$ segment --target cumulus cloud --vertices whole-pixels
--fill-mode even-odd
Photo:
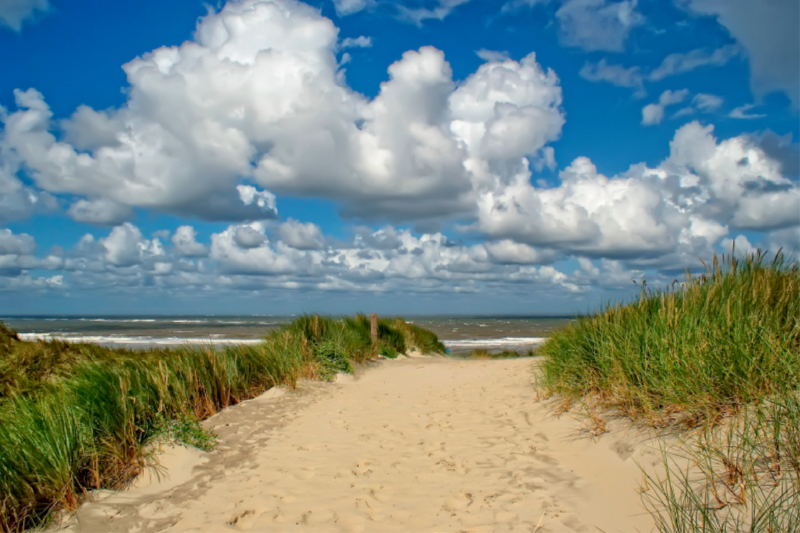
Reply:
[[[30,235],[24,234],[15,235],[8,229],[2,229],[0,232],[0,255],[28,255],[34,252],[35,246],[35,241]]]
[[[715,17],[745,49],[750,62],[751,86],[755,95],[759,98],[772,91],[782,91],[789,97],[795,110],[800,104],[800,32],[798,32],[798,21],[800,17],[800,3],[794,0],[766,0],[758,2],[747,0],[676,0],[676,3],[696,15]]]
[[[9,165],[3,166],[2,153],[0,153],[0,224],[16,220],[26,219],[35,214],[53,212],[59,209],[58,202],[52,195],[28,186],[24,186],[20,180],[15,177],[14,173],[8,170]]]
[[[643,24],[645,19],[636,9],[638,0],[625,0],[617,2],[609,2],[605,0],[565,0],[556,13],[559,24],[561,40],[565,45],[579,47],[588,51],[594,51],[601,50],[618,52],[624,50],[624,43],[631,29]]]
[[[12,161],[48,193],[78,196],[69,212],[75,219],[100,224],[120,223],[135,207],[208,220],[257,220],[277,217],[274,192],[303,196],[321,196],[340,202],[345,215],[403,221],[452,216],[473,211],[475,186],[504,161],[543,152],[544,144],[558,138],[563,120],[557,76],[539,66],[532,54],[518,63],[510,60],[489,61],[457,87],[443,52],[430,47],[408,52],[388,68],[389,78],[372,101],[342,84],[335,55],[338,48],[337,28],[312,7],[293,0],[246,0],[230,4],[200,21],[193,41],[152,51],[123,66],[130,84],[127,103],[117,110],[97,111],[82,105],[68,118],[55,123],[44,97],[33,89],[15,92],[17,111],[6,115],[0,145],[4,162]],[[57,123],[61,136],[50,128]]]
[[[723,240],[720,245],[723,253],[732,253],[738,258],[746,257],[757,251],[757,249],[749,240],[745,235],[739,235],[732,239],[728,238]]]
[[[126,222],[119,226],[114,227],[109,235],[99,241],[105,252],[105,260],[110,264],[117,267],[129,267],[140,263],[144,260],[166,255],[158,238],[150,240],[145,239],[138,227]]]
[[[663,119],[666,107],[672,105],[682,102],[688,94],[688,88],[683,90],[675,91],[668,90],[663,92],[660,96],[658,102],[646,105],[642,110],[642,125],[655,125],[660,123]]]
[[[4,0],[0,5],[0,26],[5,26],[17,32],[21,30],[23,23],[49,11],[50,7],[48,0]]]
[[[10,229],[1,229],[0,234],[0,278],[14,278],[29,277],[29,271],[33,269],[54,270],[63,268],[63,259],[58,255],[51,253],[43,257],[34,256],[36,245],[34,238],[27,234],[14,234]],[[0,290],[10,284],[0,279]],[[31,281],[36,278],[30,278]]]
[[[239,226],[233,228],[232,238],[234,243],[240,247],[245,248],[253,248],[258,247],[268,242],[268,239],[264,232],[264,226],[260,224],[256,223],[255,224]]]
[[[119,204],[106,198],[98,198],[100,199],[86,200],[84,199],[76,201],[68,210],[68,215],[78,222],[83,222],[100,225],[113,225],[118,224],[128,219],[133,215],[133,211],[130,206]]]
[[[294,248],[304,250],[322,249],[324,245],[324,240],[320,228],[316,225],[312,223],[303,223],[293,219],[289,219],[278,227],[277,232],[281,241]]]
[[[207,256],[209,252],[207,247],[196,241],[197,232],[191,226],[185,225],[177,228],[174,234],[171,238],[173,244],[178,255],[184,257],[202,257]]]
[[[544,250],[536,249],[526,244],[517,242],[507,239],[486,243],[484,246],[492,260],[498,263],[509,264],[546,264],[554,262],[557,257],[557,253],[552,250]]]
[[[780,163],[769,157],[750,137],[740,136],[718,142],[712,135],[713,127],[694,122],[679,128],[671,144],[671,156],[654,169],[643,164],[633,165],[626,174],[609,178],[599,173],[589,159],[581,156],[561,173],[561,185],[551,188],[536,188],[530,182],[530,173],[523,169],[504,187],[486,191],[478,200],[479,216],[473,228],[494,239],[506,238],[536,246],[544,246],[573,254],[611,258],[631,258],[685,261],[709,251],[731,228],[760,231],[796,225],[800,191],[797,184],[782,175]]]

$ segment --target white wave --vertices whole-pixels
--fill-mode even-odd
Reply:
[[[526,346],[538,345],[546,341],[546,338],[538,337],[506,337],[502,338],[472,339],[442,340],[446,347],[451,348],[497,347]]]
[[[199,345],[205,344],[216,345],[259,344],[263,339],[227,339],[203,337],[195,337],[191,338],[175,337],[155,338],[143,336],[132,336],[64,335],[45,333],[18,333],[19,339],[32,341],[39,340],[47,341],[58,340],[66,342],[89,343],[108,345],[117,345],[164,346]]]

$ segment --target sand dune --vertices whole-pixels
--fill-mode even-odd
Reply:
[[[179,448],[168,451],[162,459],[167,471],[159,480],[147,474],[129,491],[108,494],[84,506],[62,526],[69,531],[368,531],[540,531],[652,531],[653,521],[641,506],[637,486],[642,477],[635,462],[655,462],[656,454],[633,435],[615,431],[593,440],[580,435],[583,425],[568,417],[554,418],[532,388],[531,359],[462,361],[439,358],[403,358],[393,361],[382,361],[334,383],[303,382],[297,390],[275,389],[258,398],[231,408],[205,422],[221,436],[219,447],[211,453]]]

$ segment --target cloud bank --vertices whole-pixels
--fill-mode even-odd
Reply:
[[[199,21],[193,41],[154,50],[123,65],[129,84],[126,103],[117,109],[97,110],[82,105],[66,119],[55,119],[44,95],[34,89],[16,90],[14,110],[0,110],[0,223],[61,210],[77,221],[110,228],[89,233],[71,248],[39,252],[31,236],[0,229],[0,289],[85,290],[91,289],[242,290],[474,291],[528,284],[562,294],[579,294],[602,287],[622,287],[648,269],[666,275],[733,242],[745,243],[742,232],[762,232],[765,244],[796,246],[800,192],[786,141],[765,134],[715,138],[713,128],[694,121],[676,130],[666,158],[655,166],[635,162],[622,174],[606,177],[588,157],[578,157],[560,172],[554,185],[539,185],[532,172],[556,166],[554,148],[566,121],[559,77],[530,54],[516,62],[502,52],[478,50],[484,64],[458,81],[442,51],[429,46],[407,51],[391,65],[377,95],[370,99],[349,87],[335,55],[344,48],[370,46],[368,36],[340,40],[338,28],[317,10],[296,0],[244,0],[230,3]],[[642,20],[633,1],[569,0],[556,11],[567,44],[591,50],[615,50]],[[643,90],[643,84],[706,65],[722,64],[741,52],[734,45],[671,55],[649,72],[600,61],[583,67],[582,76]],[[322,198],[334,202],[357,225],[348,239],[334,238],[312,223],[278,216],[282,196]],[[719,96],[668,90],[641,110],[644,125],[661,123],[669,106],[692,102],[676,113],[714,112],[723,104]],[[146,235],[131,220],[138,209],[227,224],[225,228],[202,236],[190,220],[175,230]],[[340,14],[369,7],[367,2],[336,3]],[[457,2],[439,2],[440,9],[453,9]],[[738,118],[751,118],[745,105]]]

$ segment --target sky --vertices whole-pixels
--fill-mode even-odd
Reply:
[[[642,285],[664,287],[721,253],[742,255],[762,250],[800,254],[800,2],[794,0],[321,0],[155,1],[2,0],[0,8],[0,315],[387,313],[546,315],[584,313],[636,296]]]

